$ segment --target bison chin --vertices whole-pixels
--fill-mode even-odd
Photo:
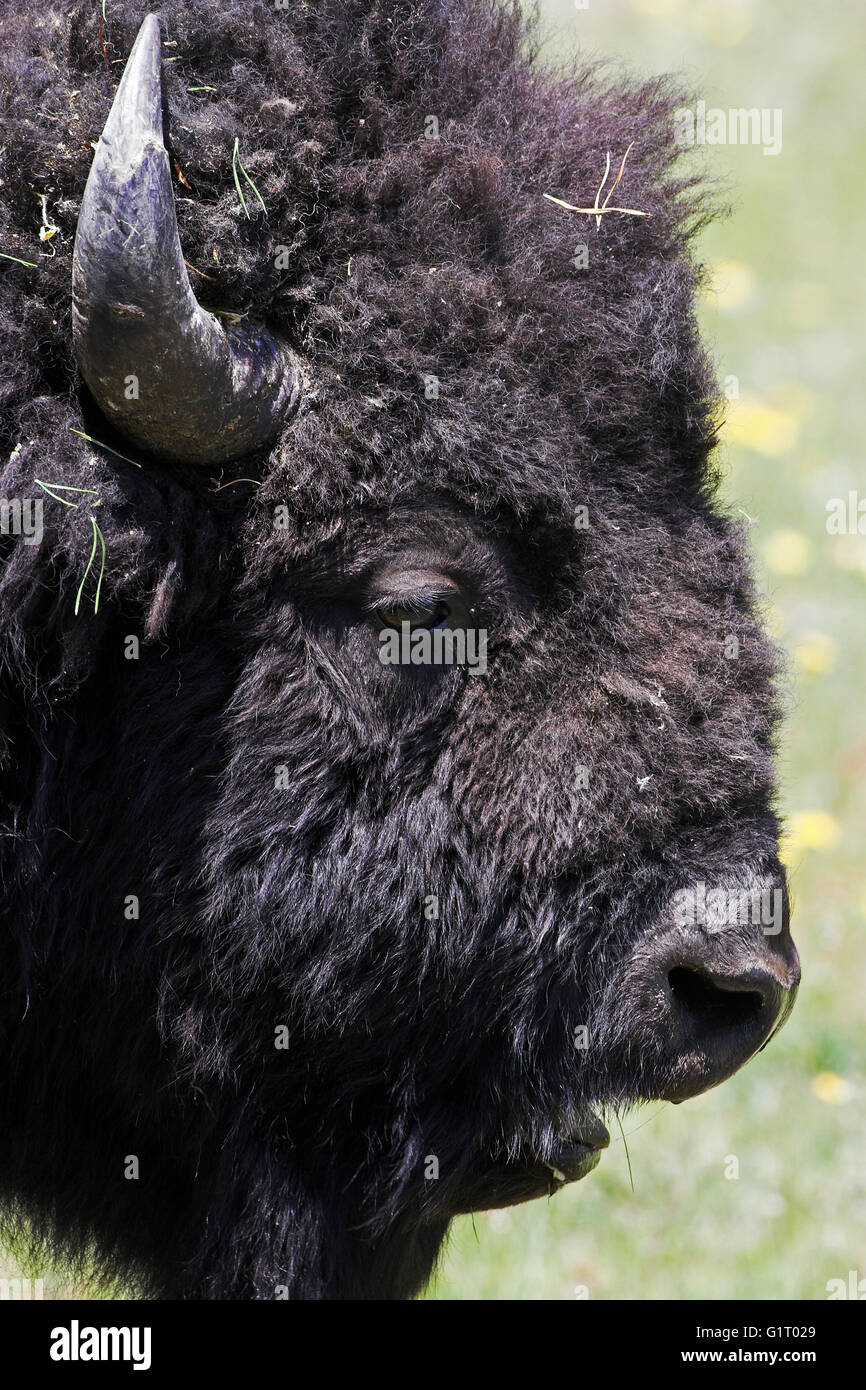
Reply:
[[[512,1161],[494,1163],[490,1168],[478,1174],[477,1181],[467,1186],[450,1214],[454,1216],[509,1207],[554,1194],[565,1185],[579,1181],[599,1164],[602,1149],[609,1143],[609,1136],[605,1130],[604,1138],[590,1143],[579,1139],[555,1151],[551,1160],[542,1160],[530,1154],[521,1155]]]
[[[510,1157],[491,1157],[487,1163],[482,1160],[463,1176],[458,1190],[447,1199],[447,1211],[435,1213],[449,1217],[509,1207],[554,1194],[567,1184],[576,1182],[589,1174],[599,1163],[602,1151],[609,1145],[610,1137],[606,1128],[596,1116],[588,1113],[579,1124],[579,1131],[555,1144],[546,1158],[527,1145]]]

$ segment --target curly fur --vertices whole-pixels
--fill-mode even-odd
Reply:
[[[743,537],[714,499],[715,381],[696,335],[689,239],[708,216],[705,194],[678,166],[670,113],[684,98],[672,82],[611,79],[584,58],[552,73],[516,7],[479,0],[299,0],[284,11],[256,0],[164,0],[165,86],[182,246],[204,305],[261,317],[286,332],[305,364],[305,402],[272,450],[226,470],[186,469],[135,455],[93,406],[71,354],[70,275],[76,219],[93,150],[145,7],[142,0],[62,3],[7,0],[0,18],[0,250],[38,267],[0,260],[2,497],[40,495],[37,483],[92,489],[108,554],[98,614],[93,570],[73,611],[94,539],[87,501],[74,510],[46,498],[42,544],[2,537],[0,708],[2,927],[0,1194],[55,1251],[87,1252],[155,1296],[393,1297],[413,1294],[430,1274],[452,1213],[465,1208],[480,1162],[551,1152],[582,1107],[631,1103],[658,1092],[665,1070],[652,1032],[630,1004],[629,963],[673,890],[693,876],[726,880],[774,861],[772,652],[759,629]],[[358,594],[383,559],[435,554],[477,589],[491,642],[487,677],[382,668]],[[651,217],[579,218],[541,195],[591,203],[609,150],[615,162],[634,140],[618,196]],[[231,175],[234,138],[268,208],[242,213]],[[571,1034],[590,1017],[596,1043],[577,1065]],[[57,233],[41,243],[41,194]],[[571,264],[579,242],[589,245],[589,270]],[[291,768],[289,789],[274,788],[275,765]],[[127,635],[141,638],[140,660],[125,660]],[[429,1154],[439,1157],[439,1182],[423,1179]],[[125,919],[127,895],[140,897],[140,920]],[[140,1160],[138,1181],[122,1176],[128,1154]],[[723,658],[728,635],[739,638],[740,660]],[[274,528],[274,506],[288,506],[289,527]]]

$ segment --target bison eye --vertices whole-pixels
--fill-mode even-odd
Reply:
[[[464,629],[476,626],[474,596],[470,596],[458,580],[441,567],[417,562],[413,563],[394,563],[372,574],[365,585],[362,602],[368,618],[378,630],[389,628],[399,631],[408,623],[410,630]]]
[[[425,629],[432,630],[446,627],[451,617],[451,606],[442,600],[416,601],[380,608],[378,614],[385,626],[400,629],[403,623],[409,623],[412,629]]]

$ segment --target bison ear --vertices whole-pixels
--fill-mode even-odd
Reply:
[[[82,375],[101,409],[123,434],[149,453],[191,463],[220,463],[240,456],[272,441],[299,403],[300,368],[287,343],[264,327],[242,324],[228,329],[198,304],[191,289],[179,240],[169,161],[162,134],[161,39],[159,18],[150,14],[143,22],[129,58],[95,154],[82,201],[74,248],[72,317],[74,350]]]

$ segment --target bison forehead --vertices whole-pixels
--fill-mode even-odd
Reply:
[[[517,18],[491,18],[488,6],[449,2],[416,6],[325,2],[314,7],[259,7],[254,18],[225,13],[217,35],[206,10],[163,7],[171,54],[196,64],[192,85],[184,61],[165,65],[182,241],[203,304],[266,319],[289,336],[306,360],[311,388],[304,419],[287,432],[270,465],[303,495],[330,505],[352,488],[393,490],[396,479],[430,475],[511,498],[572,494],[578,468],[654,467],[676,455],[700,467],[708,430],[701,405],[713,392],[690,322],[694,273],[686,261],[686,239],[701,214],[701,195],[675,181],[673,112],[683,95],[664,83],[619,85],[614,98],[589,61],[566,78],[544,75],[528,51]],[[72,8],[31,24],[24,11],[9,16],[10,52],[27,55],[51,86],[50,111],[42,104],[21,132],[21,162],[47,164],[64,192],[56,216],[71,231],[90,156],[70,143],[56,144],[58,114],[93,145],[106,115],[106,87],[95,21]],[[632,144],[617,196],[647,217],[614,214],[595,220],[548,201],[545,193],[591,205],[609,154],[615,167]],[[232,137],[243,130],[243,156],[266,205],[244,217],[230,176]],[[137,6],[119,7],[105,40],[113,62],[128,54],[140,19]],[[71,237],[64,237],[47,272],[49,283],[68,285]],[[69,67],[54,61],[61,45],[81,56]],[[61,352],[67,325],[44,325]]]

